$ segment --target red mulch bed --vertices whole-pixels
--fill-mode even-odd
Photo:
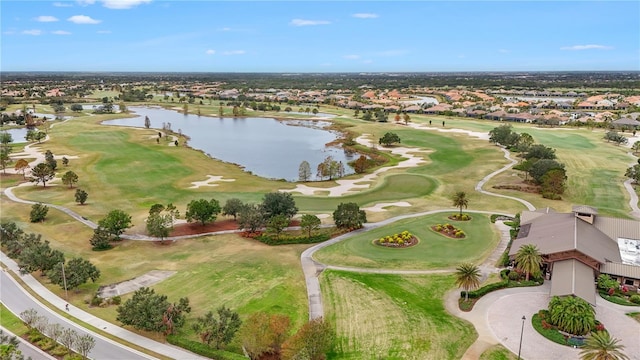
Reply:
[[[431,229],[450,238],[455,239],[463,239],[467,236],[465,235],[461,237],[457,237],[454,235],[456,230],[459,230],[455,228],[452,230],[451,230],[444,228],[440,231],[438,231],[436,230],[436,226],[431,226]]]
[[[173,230],[170,235],[171,237],[178,236],[190,235],[207,233],[220,231],[231,230],[237,230],[238,226],[236,221],[232,219],[225,219],[223,220],[216,220],[215,222],[206,224],[205,226],[198,222],[190,223],[186,223],[175,225]],[[299,220],[292,220],[289,226],[299,226],[300,223]]]
[[[375,240],[374,243],[375,245],[392,248],[404,248],[411,247],[417,244],[418,244],[418,239],[414,236],[413,235],[409,241],[405,241],[403,245],[398,245],[400,244],[394,243],[380,242],[379,240]]]

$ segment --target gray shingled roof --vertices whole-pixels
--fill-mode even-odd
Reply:
[[[559,296],[574,295],[583,299],[594,306],[596,305],[596,292],[594,284],[594,272],[592,268],[574,259],[558,261],[553,264],[553,271],[550,294],[552,296]]]
[[[609,261],[622,262],[617,242],[590,224],[577,218],[574,213],[551,213],[536,217],[529,221],[530,225],[528,236],[515,239],[508,255],[515,255],[522,245],[529,244],[536,245],[542,254],[551,254],[566,251],[576,250],[602,263]]]
[[[608,262],[600,266],[600,271],[601,273],[635,279],[640,279],[640,266],[631,265],[620,263]]]

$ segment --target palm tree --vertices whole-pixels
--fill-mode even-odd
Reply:
[[[470,289],[477,288],[480,284],[480,275],[481,277],[480,269],[476,265],[469,263],[464,263],[456,268],[456,284],[461,287],[465,290],[465,301],[469,300],[468,299],[468,293]]]
[[[618,344],[619,340],[611,337],[609,333],[605,331],[599,331],[593,333],[586,341],[580,353],[581,360],[629,360],[628,356],[622,353],[623,345]]]
[[[528,281],[530,277],[530,274],[537,274],[540,270],[542,263],[542,258],[540,253],[536,245],[530,244],[526,244],[521,247],[516,254],[515,259],[516,264],[516,268],[526,273],[526,280]]]
[[[595,310],[591,305],[581,298],[573,296],[569,296],[560,298],[556,296],[550,301],[549,306],[550,322],[561,330],[572,334],[579,335],[588,334],[595,326]]]
[[[456,192],[453,198],[453,205],[460,208],[460,216],[462,216],[462,207],[467,208],[468,204],[468,200],[466,196],[466,193],[462,191],[458,191],[460,192]]]

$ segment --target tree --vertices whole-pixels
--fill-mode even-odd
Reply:
[[[528,281],[532,273],[535,276],[540,273],[540,268],[542,264],[542,258],[540,253],[536,245],[530,244],[526,244],[521,246],[515,256],[516,268],[526,273],[526,280]]]
[[[68,353],[70,354],[71,353],[71,349],[76,342],[78,335],[76,331],[70,328],[66,328],[62,333],[60,337],[60,343],[66,348]]]
[[[226,202],[222,210],[222,214],[226,216],[233,216],[235,221],[237,219],[237,215],[242,209],[244,205],[242,201],[239,199],[235,198],[231,198],[226,201]]]
[[[320,228],[321,220],[315,215],[307,214],[303,214],[301,218],[300,226],[303,231],[307,232],[308,238],[311,238],[312,234],[312,232]]]
[[[524,157],[527,159],[533,159],[531,158],[540,159],[552,159],[550,160],[556,159],[555,149],[540,144],[536,144],[530,146]]]
[[[149,129],[151,125],[151,122],[148,116],[145,116],[144,123],[144,127],[148,129]]]
[[[353,166],[356,173],[360,174],[365,172],[369,166],[369,161],[365,155],[360,155],[360,157],[356,160],[355,161]]]
[[[68,166],[69,162],[69,159],[68,158],[63,156],[62,158],[62,162],[65,167]]]
[[[468,294],[469,290],[477,288],[480,284],[480,279],[481,275],[480,270],[477,266],[471,263],[464,263],[456,268],[456,285],[463,288],[465,291],[465,300],[468,301]]]
[[[78,182],[78,176],[75,172],[71,171],[67,171],[62,177],[62,183],[69,186],[69,188],[73,188],[73,185]]]
[[[47,334],[53,341],[57,343],[62,334],[64,329],[62,325],[58,323],[53,323],[49,325],[47,329]]]
[[[51,249],[48,241],[43,242],[39,236],[35,237],[25,238],[23,242],[23,248],[17,258],[21,274],[26,274],[39,271],[43,274],[64,262],[64,255],[61,251]]]
[[[278,215],[284,215],[287,219],[291,219],[298,211],[293,197],[291,193],[277,192],[272,192],[264,195],[261,205],[262,210],[266,217],[268,219]]]
[[[50,167],[47,163],[39,163],[32,169],[31,173],[32,177],[31,176],[31,181],[36,183],[36,186],[39,182],[43,182],[43,187],[46,187],[46,182],[54,178],[55,174],[55,170]]]
[[[391,132],[386,132],[379,140],[379,144],[386,146],[389,146],[395,143],[400,143],[401,141],[400,137],[396,134]]]
[[[80,112],[84,109],[83,108],[81,104],[73,104],[70,106],[70,110],[74,112]]]
[[[13,258],[18,254],[15,252],[21,250],[22,246],[21,244],[21,240],[24,234],[23,230],[19,228],[15,222],[8,221],[0,223],[0,245],[7,248],[8,256]]]
[[[0,134],[0,165],[2,168],[4,173],[6,173],[6,168],[11,160],[10,155],[12,148],[10,144],[13,140],[12,135],[6,131],[2,131]]]
[[[549,321],[552,325],[556,325],[558,329],[575,335],[585,335],[595,328],[595,310],[591,305],[581,298],[574,296],[567,296],[561,297],[553,296],[548,305],[549,313]]]
[[[112,248],[111,241],[111,233],[107,230],[99,226],[94,229],[93,235],[89,242],[92,246],[92,250],[96,251],[107,250]]]
[[[71,259],[68,263],[59,266],[55,266],[47,272],[47,276],[53,284],[56,284],[62,287],[65,286],[65,279],[67,289],[74,289],[90,280],[95,283],[95,282],[100,276],[100,270],[88,260],[79,257]],[[64,266],[64,278],[63,275],[62,266]]]
[[[5,360],[24,360],[24,357],[18,346],[20,342],[15,336],[6,335],[2,329],[0,329],[0,359]]]
[[[18,159],[15,164],[14,169],[18,172],[22,172],[23,176],[24,179],[25,177],[25,173],[27,168],[29,168],[29,164],[27,160],[25,159]]]
[[[248,319],[244,321],[238,333],[239,339],[242,346],[247,352],[250,358],[254,360],[258,359],[265,354],[278,354],[289,333],[291,325],[289,317],[284,315],[274,315],[261,312],[257,312],[250,315]]]
[[[462,216],[462,207],[467,208],[468,204],[468,199],[465,192],[461,191],[457,191],[454,195],[452,199],[453,203],[453,206],[458,207],[460,210],[460,216]]]
[[[166,321],[163,324],[163,318],[167,310],[171,305],[168,301],[165,295],[156,294],[154,290],[150,288],[144,287],[134,292],[133,296],[117,308],[118,315],[116,319],[125,325],[130,325],[139,330],[161,332],[167,328]],[[191,311],[187,298],[181,298],[178,304],[175,304],[173,314],[171,321],[175,329],[181,327],[184,323],[184,313],[188,313]]]
[[[218,201],[214,199],[207,200],[205,199],[200,199],[198,200],[192,200],[187,206],[186,214],[185,214],[187,222],[199,221],[204,227],[207,222],[214,222],[221,211],[221,208]]]
[[[533,165],[538,159],[528,159],[530,160],[525,160],[513,166],[513,169],[521,171],[524,173],[525,177],[524,181],[528,180],[529,171],[530,171]]]
[[[636,154],[640,152],[640,141],[636,141],[631,147],[631,151],[632,150],[634,154]]]
[[[131,220],[131,216],[123,211],[117,209],[109,212],[105,218],[101,219],[98,223],[99,226],[107,231],[111,234],[115,236],[118,241],[121,234],[123,234],[126,229],[132,226]]]
[[[29,329],[33,328],[33,327],[40,317],[35,309],[31,308],[25,310],[19,314],[20,317]]]
[[[607,141],[608,142],[612,141],[618,145],[624,144],[628,143],[628,138],[621,134],[620,134],[616,131],[610,131],[606,133],[604,137]]]
[[[41,203],[37,203],[32,205],[32,208],[30,214],[30,221],[34,223],[39,222],[43,222],[45,219],[49,208]]]
[[[403,115],[403,119],[405,123],[405,125],[409,125],[407,124],[409,123],[411,119],[409,114],[405,112]]]
[[[542,193],[544,197],[549,197],[553,199],[564,193],[566,186],[566,181],[567,177],[564,169],[552,169],[545,173],[542,178],[541,185]]]
[[[520,135],[514,132],[510,124],[505,124],[491,130],[489,133],[490,137],[489,140],[493,143],[500,144],[508,148],[518,143]]]
[[[255,233],[258,229],[264,226],[265,221],[266,217],[263,211],[261,206],[254,204],[247,204],[238,212],[238,220],[237,220],[239,228]]]
[[[237,312],[234,312],[227,308],[223,305],[216,310],[218,317],[217,317],[210,311],[201,317],[198,317],[192,327],[200,337],[202,342],[208,344],[215,343],[216,349],[222,349],[231,342],[242,323]]]
[[[166,206],[159,204],[154,204],[149,211],[149,216],[146,221],[146,227],[147,231],[150,236],[159,237],[162,242],[164,238],[169,236],[170,233],[174,226],[174,221],[179,215],[177,208],[171,203]]]
[[[84,359],[88,359],[88,355],[90,351],[94,348],[95,344],[95,339],[91,336],[88,334],[84,334],[86,335],[79,336],[77,337],[76,342],[76,348],[77,350],[83,358]]]
[[[282,214],[277,215],[273,216],[267,220],[266,226],[267,228],[267,232],[274,235],[276,240],[279,240],[279,236],[288,225],[289,223],[289,218]]]
[[[81,205],[84,205],[88,197],[88,193],[85,191],[81,189],[76,189],[75,196],[75,201]]]
[[[622,352],[624,345],[619,344],[620,340],[611,337],[608,331],[595,331],[597,332],[592,332],[585,342],[580,353],[580,360],[627,360],[630,358]]]
[[[543,159],[537,161],[532,165],[530,171],[529,169],[529,174],[534,180],[537,184],[542,184],[542,177],[549,171],[555,169],[560,169],[564,170],[564,165],[560,163],[555,160],[547,159]]]
[[[49,150],[46,150],[45,155],[45,162],[55,171],[57,168],[57,162],[54,157],[53,153]]]
[[[317,170],[317,176],[321,178],[328,177],[330,181],[335,177],[340,177],[344,175],[344,165],[340,162],[335,161],[332,156],[328,156],[323,162],[318,165]]]
[[[286,341],[283,345],[283,359],[298,359],[321,360],[325,359],[326,353],[330,351],[333,344],[334,336],[334,332],[330,324],[322,318],[317,318],[310,321],[301,327],[298,332]]]
[[[360,209],[356,203],[351,202],[349,203],[340,203],[337,208],[333,213],[333,217],[335,225],[339,228],[361,228],[363,224],[367,222],[366,215],[365,211]]]
[[[640,163],[632,166],[627,169],[625,173],[625,177],[631,178],[634,183],[639,184],[640,182]]]
[[[301,181],[306,182],[310,180],[311,175],[311,171],[310,164],[306,161],[302,161],[302,162],[299,167],[299,181]]]

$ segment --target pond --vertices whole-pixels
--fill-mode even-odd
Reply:
[[[17,128],[5,130],[1,131],[5,131],[11,135],[14,144],[22,143],[26,143],[27,141],[25,137],[27,133],[28,129],[25,127],[21,127],[23,128]]]
[[[344,164],[346,175],[355,172],[346,163],[355,159],[354,155],[348,154],[340,148],[326,146],[326,144],[336,140],[340,134],[324,129],[331,124],[327,121],[293,120],[279,121],[272,118],[222,118],[182,114],[178,112],[156,107],[131,107],[127,108],[139,116],[131,118],[106,121],[102,124],[126,126],[144,127],[144,117],[149,116],[151,128],[162,129],[164,125],[169,125],[172,130],[189,136],[189,146],[202,151],[212,157],[230,163],[237,164],[245,170],[261,177],[291,181],[297,181],[299,165],[304,161],[309,162],[313,175],[318,165],[329,155]]]

